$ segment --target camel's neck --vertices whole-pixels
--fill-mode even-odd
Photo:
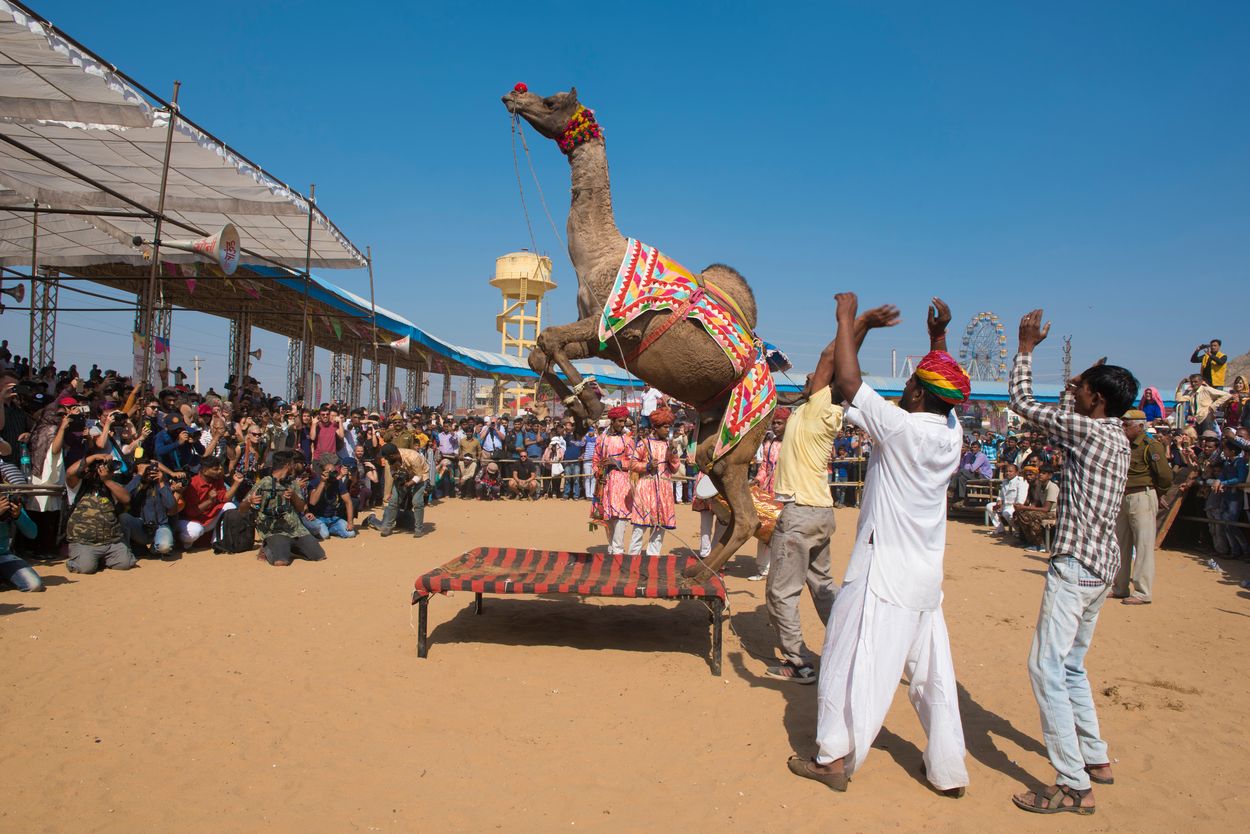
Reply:
[[[569,156],[571,171],[572,193],[567,229],[570,258],[580,278],[592,273],[597,262],[607,252],[615,251],[623,241],[614,219],[605,146],[602,140],[592,140],[576,147]]]

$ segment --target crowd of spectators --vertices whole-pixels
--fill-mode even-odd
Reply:
[[[1190,532],[1189,539],[1221,556],[1250,561],[1250,492],[1246,489],[1250,455],[1250,389],[1244,376],[1237,375],[1227,384],[1227,360],[1218,339],[1199,346],[1190,358],[1201,370],[1183,380],[1176,390],[1173,407],[1168,407],[1157,388],[1144,388],[1136,408],[1125,417],[1126,431],[1134,436],[1138,424],[1168,471],[1160,496],[1160,522],[1177,501],[1181,504],[1173,514]],[[968,487],[975,483],[990,484],[994,493],[985,506],[986,522],[996,528],[997,535],[1016,535],[1032,550],[1043,550],[1047,517],[1053,519],[1059,485],[1063,477],[1063,454],[1040,433],[1023,431],[1002,435],[974,430],[968,434],[960,466],[951,483],[952,502],[968,504]],[[1206,518],[1206,524],[1184,524],[1191,518]]]
[[[161,558],[198,547],[229,553],[256,549],[272,565],[324,558],[320,540],[358,535],[358,524],[391,536],[401,526],[423,536],[425,506],[449,499],[588,501],[596,489],[591,461],[607,420],[580,431],[572,419],[525,414],[509,417],[455,417],[432,408],[386,414],[332,402],[311,410],[265,394],[253,378],[200,394],[181,384],[154,392],[132,388],[129,379],[94,366],[84,377],[76,367],[33,369],[0,344],[0,578],[27,590],[41,587],[31,563],[65,554],[71,572],[131,568],[140,558]],[[1150,435],[1161,445],[1180,486],[1212,522],[1208,531],[1211,546],[1220,554],[1250,558],[1245,530],[1247,461],[1250,456],[1250,393],[1242,376],[1223,388],[1225,361],[1217,340],[1194,354],[1203,371],[1184,381],[1175,398],[1182,408],[1169,411],[1157,389],[1145,388],[1139,405]],[[1003,435],[973,429],[951,486],[954,506],[967,503],[970,484],[990,482],[997,493],[986,503],[986,521],[1041,551],[1063,473],[1063,453],[1038,432],[1019,431]],[[836,505],[854,505],[872,441],[863,431],[847,427],[836,439],[828,476]],[[684,468],[672,485],[677,504],[694,500],[695,424],[679,407],[671,438]],[[641,415],[626,420],[626,432],[641,432],[663,397],[646,388]]]
[[[596,487],[591,461],[607,420],[579,431],[573,420],[526,414],[516,417],[455,417],[432,408],[386,414],[327,402],[312,410],[266,395],[252,377],[200,395],[181,383],[158,391],[142,390],[114,371],[45,368],[36,373],[0,345],[0,478],[0,578],[30,591],[42,587],[31,563],[64,556],[70,571],[87,574],[103,569],[128,569],[144,558],[175,558],[179,552],[206,548],[220,553],[256,550],[272,565],[288,565],[293,558],[324,559],[319,542],[331,537],[353,538],[363,526],[389,536],[401,527],[423,536],[425,506],[447,499],[589,501]],[[675,503],[693,501],[695,425],[680,409],[670,440],[682,464],[673,485]],[[839,440],[837,456],[830,466],[830,481],[853,482],[859,470],[846,460],[862,457],[865,438],[848,430]],[[647,428],[649,414],[627,419],[625,431],[638,434]],[[643,411],[653,412],[663,399],[649,388]],[[854,487],[837,488],[839,502],[853,502]]]

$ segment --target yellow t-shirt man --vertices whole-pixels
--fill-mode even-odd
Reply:
[[[843,408],[832,403],[831,387],[827,386],[812,394],[807,401],[793,410],[785,428],[778,463],[774,489],[779,500],[791,499],[798,505],[816,507],[833,507],[833,502],[828,483],[828,469],[836,437],[841,428],[843,417]]]

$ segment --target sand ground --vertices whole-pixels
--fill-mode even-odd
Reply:
[[[724,675],[709,675],[707,613],[697,604],[489,597],[485,615],[473,617],[468,593],[431,602],[431,655],[417,660],[410,593],[413,577],[476,544],[584,549],[603,540],[587,530],[585,502],[492,503],[446,501],[426,516],[437,528],[426,539],[362,537],[330,544],[328,561],[274,570],[246,555],[191,554],[174,563],[146,562],[136,571],[79,577],[53,565],[42,570],[50,587],[44,595],[0,594],[0,662],[5,670],[0,758],[8,787],[0,811],[0,830],[13,832],[718,831],[1229,831],[1244,825],[1250,754],[1244,662],[1250,627],[1250,595],[1235,585],[1245,571],[1222,576],[1184,553],[1160,553],[1155,604],[1144,608],[1107,604],[1088,660],[1103,727],[1116,762],[1117,785],[1097,788],[1098,813],[1087,819],[1033,817],[1013,809],[1008,795],[1050,777],[1025,666],[1046,566],[1041,558],[990,541],[971,524],[949,526],[945,607],[960,684],[972,784],[964,800],[938,798],[918,776],[923,735],[901,687],[874,751],[845,795],[789,775],[784,761],[791,752],[811,753],[816,690],[766,680],[761,659],[773,648],[760,583],[749,582],[751,558],[731,562],[728,579],[734,634],[727,632]],[[834,546],[836,574],[844,570],[856,511],[841,510]],[[809,641],[818,649],[824,631],[806,598],[803,613]],[[698,527],[693,513],[681,507],[679,535],[692,542]]]

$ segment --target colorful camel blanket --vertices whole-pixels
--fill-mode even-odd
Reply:
[[[775,406],[776,390],[762,343],[746,325],[744,316],[730,297],[710,282],[702,281],[678,263],[666,257],[656,249],[631,238],[619,271],[600,318],[599,335],[602,349],[610,337],[643,313],[662,310],[677,310],[698,321],[722,349],[732,365],[739,380],[727,391],[729,400],[719,428],[713,458],[718,459],[735,446],[752,428],[765,419]],[[712,403],[694,404],[701,408]]]

